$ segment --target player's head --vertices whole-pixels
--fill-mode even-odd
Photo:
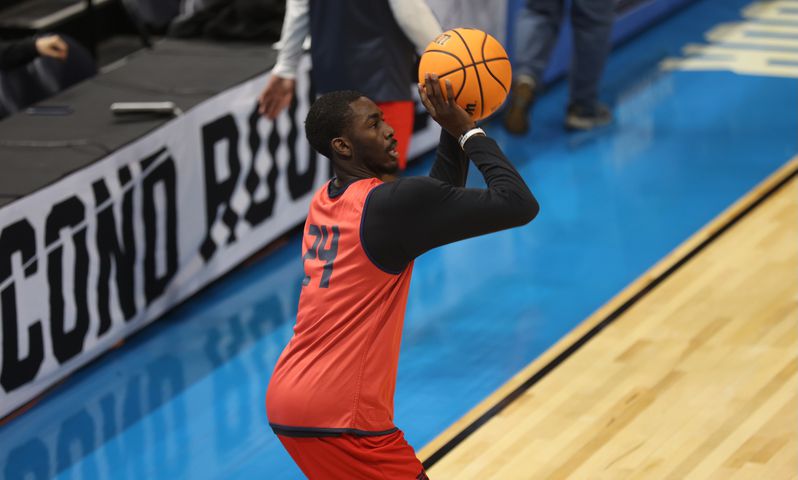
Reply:
[[[321,96],[313,103],[305,121],[307,139],[314,149],[331,159],[336,172],[344,172],[361,174],[365,172],[378,176],[395,173],[398,168],[398,156],[393,128],[384,122],[381,110],[375,103],[360,92],[347,90],[331,92]]]

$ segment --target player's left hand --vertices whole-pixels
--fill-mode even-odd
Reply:
[[[476,124],[465,110],[455,102],[453,88],[449,79],[445,80],[446,95],[443,94],[438,76],[436,74],[426,73],[424,84],[419,83],[418,88],[420,97],[423,104],[434,120],[442,126],[448,133],[457,138],[470,129],[475,128]]]

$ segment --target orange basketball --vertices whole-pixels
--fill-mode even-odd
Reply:
[[[495,38],[483,31],[469,28],[457,28],[444,32],[428,45],[420,60],[419,69],[419,80],[423,85],[426,73],[434,73],[439,76],[444,95],[446,91],[444,81],[449,80],[452,85],[456,102],[468,112],[475,121],[486,118],[499,108],[504,101],[509,91],[512,78],[511,64],[504,48]]]

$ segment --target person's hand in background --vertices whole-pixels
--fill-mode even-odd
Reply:
[[[293,98],[296,83],[295,79],[285,78],[278,75],[272,75],[259,98],[259,112],[268,118],[274,120],[283,110],[289,106]]]
[[[36,39],[35,44],[37,52],[42,56],[55,58],[62,61],[66,59],[68,55],[68,45],[59,35],[48,35]]]

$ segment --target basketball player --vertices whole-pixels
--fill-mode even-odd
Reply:
[[[429,249],[463,239],[525,224],[536,216],[539,207],[529,188],[498,147],[455,102],[450,82],[446,86],[448,101],[444,99],[437,76],[427,75],[424,86],[419,85],[420,98],[434,120],[443,127],[435,162],[428,177],[409,177],[391,181],[397,169],[397,149],[392,127],[384,122],[382,112],[372,100],[355,91],[337,91],[322,96],[312,105],[306,120],[306,136],[313,147],[332,160],[335,176],[314,195],[305,227],[302,251],[305,274],[294,334],[278,361],[268,388],[266,402],[270,425],[299,467],[309,479],[427,479],[420,462],[393,421],[393,400],[404,315],[414,259]],[[487,189],[464,188],[470,158],[486,180]]]

